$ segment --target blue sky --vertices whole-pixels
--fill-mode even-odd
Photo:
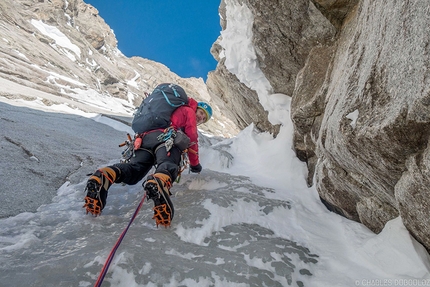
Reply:
[[[126,57],[138,56],[159,62],[169,67],[171,71],[182,77],[201,77],[206,81],[207,73],[215,68],[217,63],[210,53],[210,48],[220,34],[221,29],[218,8],[221,0],[208,0],[202,1],[180,0],[85,0],[83,1],[98,8],[99,14],[114,31],[118,42],[118,47]]]

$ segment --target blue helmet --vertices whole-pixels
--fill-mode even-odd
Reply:
[[[206,114],[206,122],[209,121],[209,120],[212,116],[212,109],[209,104],[208,104],[204,102],[198,102],[198,106],[197,107],[203,110]]]

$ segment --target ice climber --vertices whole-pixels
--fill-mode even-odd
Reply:
[[[93,173],[87,181],[85,203],[86,212],[98,216],[105,206],[109,187],[114,183],[122,183],[133,185],[137,183],[155,166],[155,173],[148,176],[142,185],[148,198],[154,201],[154,218],[157,225],[169,226],[174,214],[174,209],[170,197],[170,189],[173,183],[178,176],[182,153],[188,153],[190,172],[199,173],[203,170],[199,161],[198,148],[198,137],[197,126],[206,122],[212,117],[212,108],[206,102],[199,102],[187,96],[185,92],[180,86],[173,84],[160,84],[143,102],[133,120],[132,127],[136,134],[134,138],[134,151],[128,162],[124,162],[100,168]],[[156,121],[164,118],[167,124],[156,123]],[[183,100],[176,106],[173,101]]]

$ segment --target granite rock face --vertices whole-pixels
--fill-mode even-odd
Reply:
[[[291,96],[294,89],[296,75],[303,66],[312,47],[322,42],[331,41],[337,31],[332,25],[310,1],[262,1],[246,0],[238,1],[236,5],[246,5],[252,13],[254,21],[252,28],[253,39],[252,40],[260,68],[270,84],[274,93],[283,93]],[[218,63],[217,69],[209,75],[207,82],[208,89],[214,100],[218,98],[218,105],[226,104],[225,109],[231,111],[233,121],[237,123],[241,129],[253,122],[258,129],[276,133],[280,128],[270,123],[267,118],[267,113],[259,102],[257,94],[241,82],[225,67],[223,58],[219,56],[222,52],[222,48],[220,44],[221,36],[214,44],[211,51]],[[220,5],[221,25],[225,31],[228,24],[227,20],[225,3],[223,0]],[[247,104],[243,105],[245,100]]]
[[[237,80],[236,76],[230,72],[222,65],[218,65],[216,71],[209,72],[207,85],[212,95],[212,98],[216,105],[223,108],[223,110],[227,117],[233,121],[235,125],[242,129],[246,127],[251,123],[254,123],[256,129],[262,131],[268,131],[275,134],[279,133],[279,126],[273,125],[267,120],[267,113],[259,103],[256,92]]]
[[[348,217],[362,222],[375,232],[379,232],[387,221],[400,215],[405,225],[417,239],[429,248],[430,193],[424,183],[428,178],[425,159],[428,155],[427,147],[430,129],[429,86],[429,49],[430,35],[425,32],[429,27],[430,4],[424,1],[414,1],[397,5],[390,1],[361,1],[344,26],[337,42],[337,48],[332,61],[332,69],[323,86],[326,90],[324,113],[316,142],[316,151],[318,158],[316,182],[321,196],[330,203],[340,208]]]
[[[253,21],[252,35],[259,66],[273,89],[272,93],[282,93],[292,97],[291,116],[294,126],[294,148],[299,158],[307,163],[309,174],[306,180],[309,186],[315,185],[323,201],[330,209],[351,219],[361,222],[375,232],[380,232],[387,221],[400,216],[405,226],[417,240],[430,250],[430,175],[429,171],[430,159],[428,144],[430,133],[430,57],[430,4],[426,1],[408,1],[400,3],[387,0],[376,1],[364,0],[348,1],[344,0],[282,1],[225,0],[220,5],[221,24],[224,30],[229,24],[225,11],[227,4],[246,5],[252,11]],[[229,116],[241,127],[257,122],[262,130],[274,132],[273,128],[267,120],[264,110],[259,103],[258,94],[226,72],[220,38],[214,44],[212,52],[219,63],[207,83],[210,92],[215,91],[221,96],[217,101],[231,112]],[[258,119],[243,116],[243,110],[231,102],[242,103],[246,108],[253,104]]]

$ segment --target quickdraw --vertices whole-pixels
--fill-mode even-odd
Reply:
[[[157,138],[160,142],[164,142],[171,138],[176,136],[176,132],[174,128],[173,127],[169,127],[165,129],[162,134],[160,134]]]
[[[133,140],[129,133],[127,133],[127,140],[119,145],[119,147],[123,147],[126,146],[126,149],[122,152],[122,156],[121,163],[128,163],[133,156],[134,156],[135,144],[136,136]]]
[[[176,131],[173,127],[169,127],[165,129],[164,132],[157,137],[158,141],[163,142],[166,148],[166,150],[168,153],[173,146],[175,137],[176,137]]]
[[[188,153],[188,149],[184,151],[181,156],[181,160],[179,165],[179,169],[177,178],[175,180],[176,183],[179,183],[181,178],[181,175],[184,170],[188,168],[189,164]]]

